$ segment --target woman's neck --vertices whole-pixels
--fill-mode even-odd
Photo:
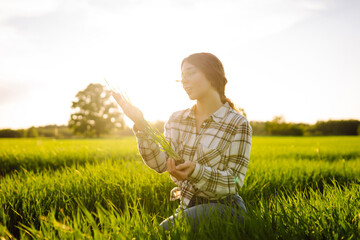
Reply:
[[[223,104],[220,99],[219,93],[218,95],[217,93],[200,99],[197,99],[196,108],[196,116],[197,116],[201,118],[206,118],[211,115],[219,109]]]

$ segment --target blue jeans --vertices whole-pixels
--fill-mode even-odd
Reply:
[[[245,205],[243,201],[239,195],[231,195],[230,197],[233,202],[233,204],[222,203],[218,202],[213,202],[205,203],[193,206],[190,207],[184,210],[176,209],[176,213],[163,221],[160,225],[162,227],[167,231],[171,225],[172,227],[175,218],[179,220],[179,217],[183,222],[185,219],[185,217],[191,221],[193,227],[198,226],[202,220],[209,219],[210,215],[214,214],[221,219],[226,219],[229,217],[235,217],[239,221],[244,221],[244,213],[246,213],[246,209]]]

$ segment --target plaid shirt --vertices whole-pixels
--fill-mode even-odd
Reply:
[[[215,200],[223,198],[231,194],[236,194],[243,184],[249,161],[252,138],[252,129],[246,118],[238,113],[226,102],[214,113],[204,121],[198,134],[196,130],[195,111],[195,105],[191,108],[173,113],[165,125],[165,136],[175,151],[186,161],[192,161],[196,162],[196,167],[192,173],[186,180],[180,181],[170,175],[172,181],[179,186],[171,191],[170,200],[181,199],[180,207],[185,209],[193,195],[206,198],[210,200]],[[159,146],[152,142],[144,132],[133,130],[136,136],[139,151],[145,164],[159,173],[167,171],[166,160],[169,158],[166,152],[160,150]]]

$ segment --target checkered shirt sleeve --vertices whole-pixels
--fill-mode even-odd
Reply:
[[[160,146],[150,140],[150,138],[145,132],[141,131],[136,131],[135,124],[132,129],[136,137],[137,141],[137,145],[141,156],[145,164],[157,172],[160,173],[167,171],[166,161],[169,157],[166,152],[160,150]],[[171,134],[171,121],[166,121],[164,128],[164,133],[165,137],[170,144],[175,149],[173,136]]]

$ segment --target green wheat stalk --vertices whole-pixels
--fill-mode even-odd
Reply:
[[[172,158],[175,160],[176,165],[183,163],[184,163],[184,161],[172,147],[165,137],[164,134],[160,133],[158,129],[157,128],[153,128],[146,120],[145,132],[150,136],[151,141],[161,146],[161,150],[165,152]]]

